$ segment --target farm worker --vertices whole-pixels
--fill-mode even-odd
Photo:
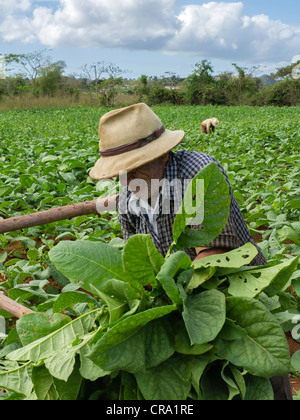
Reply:
[[[211,162],[216,162],[229,185],[228,177],[221,165],[212,157],[204,153],[182,150],[175,153],[171,151],[183,141],[185,133],[181,130],[173,131],[166,129],[157,115],[145,104],[140,103],[127,107],[109,112],[101,118],[99,128],[101,158],[96,163],[90,172],[91,178],[98,180],[119,177],[121,184],[125,187],[122,191],[119,198],[118,215],[125,242],[134,234],[149,234],[154,244],[160,253],[165,256],[173,240],[173,234],[172,230],[175,217],[176,204],[180,203],[184,194],[184,181],[193,179],[197,173]],[[210,255],[219,254],[238,248],[249,242],[256,246],[250,234],[237,203],[230,189],[231,206],[227,224],[219,236],[205,246],[197,248],[185,249],[191,260],[200,259]],[[288,377],[277,377],[273,379],[274,390],[278,388],[276,399],[292,399]],[[257,246],[258,253],[251,265],[266,265],[266,260]],[[201,229],[200,225],[192,228]],[[169,206],[164,205],[167,200]]]
[[[204,121],[200,124],[200,126],[202,133],[210,134],[215,131],[215,128],[219,126],[219,120],[216,118],[212,118]]]
[[[219,167],[228,183],[228,179],[221,165],[212,157],[204,153],[181,150],[175,153],[171,150],[180,144],[185,134],[182,130],[170,131],[165,128],[157,115],[145,104],[141,103],[107,113],[101,118],[99,128],[101,157],[90,172],[91,178],[98,180],[111,178],[120,176],[120,183],[128,187],[122,190],[119,200],[119,218],[125,242],[132,234],[150,234],[153,242],[160,253],[165,256],[173,240],[172,231],[175,214],[173,210],[177,201],[181,202],[184,191],[171,191],[170,212],[161,211],[162,192],[153,190],[152,180],[166,180],[170,183],[174,180],[184,181],[193,179],[197,173],[211,162],[215,162]],[[202,258],[208,255],[225,252],[239,247],[249,242],[255,244],[250,234],[234,196],[230,191],[231,203],[230,215],[226,226],[219,236],[205,247],[185,250],[191,259]],[[251,265],[266,265],[266,260],[258,248],[258,254]],[[143,180],[144,188],[136,183]]]

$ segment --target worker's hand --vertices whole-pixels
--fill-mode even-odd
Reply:
[[[209,248],[211,249],[207,249],[199,253],[199,254],[195,259],[194,261],[196,261],[212,255],[221,254],[228,252],[228,250],[224,248]]]

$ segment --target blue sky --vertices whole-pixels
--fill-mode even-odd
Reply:
[[[184,77],[192,73],[195,64],[205,58],[212,62],[215,73],[234,70],[231,63],[235,62],[244,67],[261,66],[257,73],[268,73],[281,66],[290,64],[294,58],[300,55],[300,0],[250,0],[213,2],[190,0],[22,0],[0,0],[0,54],[17,53],[26,53],[44,49],[50,49],[49,54],[54,61],[63,60],[67,63],[66,73],[81,73],[81,65],[102,61],[111,62],[128,71],[125,76],[135,78],[143,74],[150,76],[160,76],[167,72],[173,72]]]

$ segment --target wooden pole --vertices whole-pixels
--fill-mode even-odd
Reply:
[[[0,309],[2,309],[11,314],[15,317],[20,318],[24,315],[35,312],[29,309],[9,298],[3,294],[0,294]]]
[[[33,213],[1,220],[0,221],[0,233],[5,233],[17,230],[51,223],[84,215],[95,214],[112,210],[116,210],[119,195],[116,195],[101,199],[55,208],[41,212]]]
[[[0,233],[4,233],[26,228],[51,223],[84,215],[95,214],[103,212],[113,211],[117,209],[118,195],[107,197],[107,198],[65,206],[44,211],[10,218],[2,220],[0,220]],[[14,301],[3,294],[0,294],[0,308],[20,319],[25,314],[33,313],[35,312]]]

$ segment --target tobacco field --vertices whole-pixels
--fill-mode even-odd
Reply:
[[[265,267],[248,267],[258,250],[251,244],[225,254],[205,258],[193,263],[182,250],[188,247],[207,245],[224,228],[230,208],[228,186],[216,165],[211,164],[197,175],[206,182],[204,232],[188,231],[181,214],[175,218],[173,251],[163,259],[147,235],[135,235],[124,245],[116,212],[77,218],[0,235],[0,292],[34,311],[18,320],[0,309],[0,354],[0,400],[273,400],[273,394],[269,378],[290,373],[295,399],[299,399],[300,351],[300,131],[299,108],[195,106],[154,106],[154,110],[169,130],[183,129],[187,136],[177,148],[208,153],[219,161],[228,175],[232,189],[251,233],[268,261]],[[117,182],[94,181],[87,175],[99,156],[98,123],[107,108],[67,108],[6,111],[0,113],[0,219],[91,200],[115,194],[119,187]],[[200,132],[200,122],[211,117],[217,117],[221,124],[212,135],[206,136]],[[196,178],[188,187],[194,192]],[[211,190],[218,200],[211,201]]]

